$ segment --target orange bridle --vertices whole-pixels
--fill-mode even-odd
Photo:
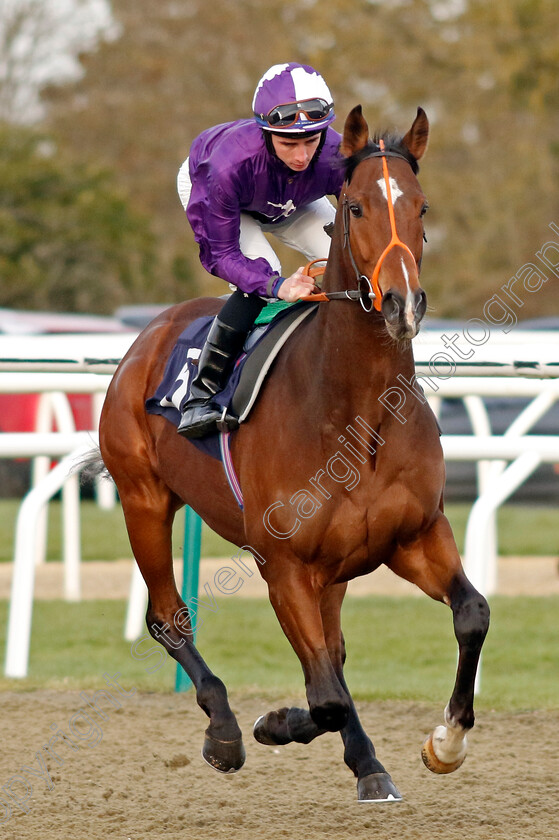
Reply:
[[[408,160],[402,155],[396,152],[386,150],[382,137],[379,141],[380,151],[371,153],[368,157],[381,157],[383,174],[386,187],[386,194],[391,232],[391,239],[377,261],[376,265],[370,278],[359,271],[350,245],[349,217],[350,213],[347,195],[343,196],[344,245],[348,250],[351,262],[356,275],[359,293],[349,291],[311,294],[303,297],[302,300],[325,301],[342,298],[351,299],[359,299],[364,309],[369,312],[373,307],[376,311],[381,312],[382,294],[378,280],[383,263],[390,251],[396,247],[402,248],[411,256],[417,269],[415,256],[410,249],[398,236],[387,161],[387,156],[403,158],[409,164]],[[325,269],[310,269],[315,262],[325,262],[325,260],[315,260],[307,265],[305,272],[311,276],[317,276],[323,273]],[[372,306],[365,306],[364,300],[372,300]],[[362,288],[366,284],[367,291]]]
[[[394,208],[392,197],[388,167],[383,139],[379,139],[379,144],[382,155],[382,162],[383,174],[386,187],[386,193],[391,232],[391,237],[390,241],[382,253],[377,262],[370,280],[371,285],[375,296],[373,305],[376,310],[380,312],[382,299],[382,293],[378,282],[378,278],[384,261],[389,252],[395,247],[399,247],[405,250],[412,258],[415,266],[417,265],[414,255],[410,249],[400,238],[397,232]]]

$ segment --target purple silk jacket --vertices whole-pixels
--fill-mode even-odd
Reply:
[[[320,156],[304,172],[295,172],[267,151],[261,128],[251,118],[219,125],[205,131],[194,140],[190,152],[189,167],[192,189],[186,213],[200,250],[200,260],[205,269],[245,292],[270,297],[278,275],[264,258],[250,260],[239,251],[240,213],[246,213],[265,224],[273,225],[283,221],[295,211],[326,195],[339,196],[344,176],[343,158],[339,152],[341,136],[329,127]]]

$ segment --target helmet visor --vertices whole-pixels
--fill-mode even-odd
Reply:
[[[333,109],[333,103],[329,103],[323,99],[317,98],[275,106],[267,115],[257,115],[272,128],[286,128],[295,124],[302,114],[311,122],[318,122],[325,119]]]

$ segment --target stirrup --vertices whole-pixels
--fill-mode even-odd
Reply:
[[[218,431],[226,432],[236,430],[239,425],[238,420],[234,415],[226,413],[228,408],[219,406],[209,400],[207,401],[200,400],[199,405],[189,406],[187,405],[177,429],[178,434],[188,439],[195,439],[205,437]],[[184,423],[184,419],[189,409],[204,408],[208,409],[206,416],[203,415],[198,418],[194,418],[188,423]]]
[[[238,418],[231,414],[228,414],[227,407],[224,407],[220,419],[216,422],[216,426],[219,431],[223,433],[236,430],[239,426]]]

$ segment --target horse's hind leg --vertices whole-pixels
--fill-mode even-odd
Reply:
[[[117,484],[120,493],[127,527],[133,552],[149,590],[149,603],[146,620],[149,632],[185,670],[195,686],[197,702],[210,719],[202,754],[208,763],[222,773],[234,772],[242,767],[245,757],[241,731],[229,704],[225,686],[210,670],[192,642],[192,633],[189,613],[177,590],[174,578],[172,559],[172,521],[180,503],[167,488],[154,477],[142,476],[142,481],[133,481],[128,477]]]
[[[489,625],[489,608],[486,600],[472,585],[465,576],[450,526],[444,515],[440,515],[429,530],[412,544],[398,549],[389,565],[394,572],[417,585],[430,596],[447,604],[452,610],[455,635],[459,646],[459,654],[455,685],[444,715],[446,725],[437,727],[424,744],[422,758],[427,767],[435,773],[450,773],[459,768],[466,757],[466,734],[474,725],[474,694],[475,678],[482,647]]]

